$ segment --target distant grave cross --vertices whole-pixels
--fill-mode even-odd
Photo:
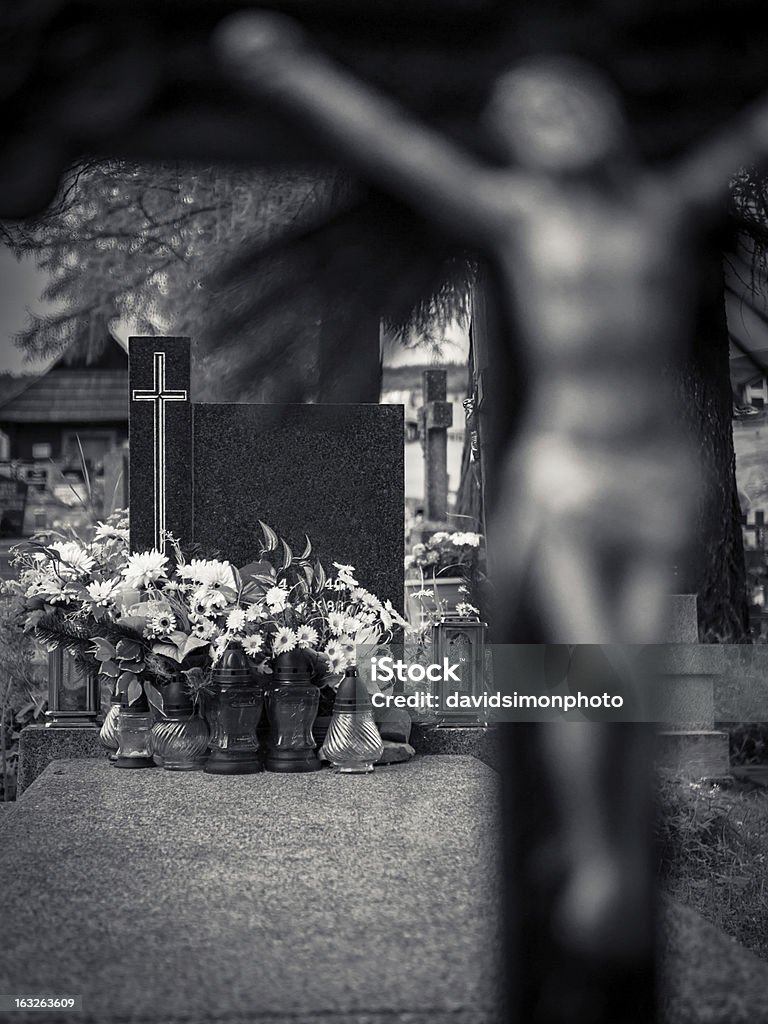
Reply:
[[[154,503],[155,520],[154,527],[154,547],[163,551],[166,537],[166,410],[165,403],[171,401],[188,401],[188,391],[183,389],[172,390],[166,389],[166,352],[156,350],[153,354],[154,377],[152,389],[132,389],[132,401],[150,401],[154,403],[154,444],[153,467]]]

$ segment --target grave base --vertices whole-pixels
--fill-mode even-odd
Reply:
[[[500,769],[500,735],[497,727],[469,726],[447,726],[426,728],[414,723],[410,738],[410,742],[417,754],[456,755],[473,756],[495,770]]]
[[[672,769],[692,778],[701,778],[705,777],[718,778],[728,775],[730,771],[729,750],[729,738],[726,732],[712,730],[708,731],[679,731],[661,732],[658,736],[655,762],[657,767]]]
[[[57,725],[54,729],[42,724],[26,726],[22,731],[20,738],[17,795],[21,795],[53,760],[80,758],[107,758],[107,752],[99,740],[99,730],[95,725],[85,726],[81,725],[71,726]]]

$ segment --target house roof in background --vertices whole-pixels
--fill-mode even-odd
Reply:
[[[128,393],[128,356],[120,343],[110,335],[97,357],[88,362],[89,355],[81,349],[72,351],[68,348],[47,371],[27,384],[23,389],[0,406],[0,423],[70,423],[127,421],[129,408]]]

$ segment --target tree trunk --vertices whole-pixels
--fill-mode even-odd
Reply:
[[[679,376],[680,410],[699,450],[703,485],[696,514],[691,524],[691,546],[688,564],[679,571],[680,590],[697,594],[700,638],[703,642],[749,643],[749,624],[743,542],[736,482],[732,424],[732,397],[729,369],[729,344],[725,312],[723,268],[720,253],[713,250],[702,274],[694,341],[689,356]]]

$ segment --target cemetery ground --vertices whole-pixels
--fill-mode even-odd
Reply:
[[[739,778],[697,781],[670,771],[659,770],[657,774],[658,804],[656,827],[656,861],[661,890],[700,914],[762,959],[768,960],[768,788]]]

